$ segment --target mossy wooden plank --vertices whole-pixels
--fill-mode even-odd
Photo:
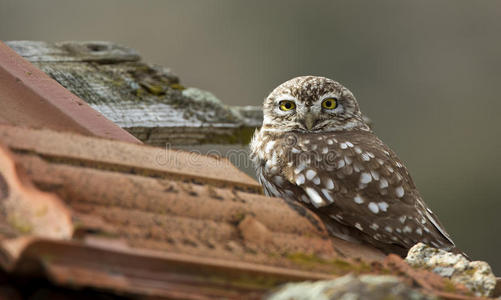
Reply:
[[[116,124],[127,130],[145,143],[161,146],[168,144],[177,145],[210,144],[244,144],[248,142],[253,130],[261,124],[262,114],[258,107],[230,107],[225,105],[210,92],[191,87],[184,87],[177,76],[167,68],[148,64],[140,61],[139,55],[133,50],[126,47],[108,42],[69,42],[51,43],[28,41],[12,41],[7,44],[69,90],[84,100],[94,108]]]

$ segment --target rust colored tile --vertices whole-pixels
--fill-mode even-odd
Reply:
[[[282,200],[245,192],[236,191],[232,188],[210,187],[220,197],[212,199],[208,194],[208,185],[204,185],[118,173],[45,162],[41,159],[28,154],[18,155],[19,159],[28,170],[32,179],[39,187],[52,191],[64,199],[77,215],[90,215],[94,218],[88,226],[95,231],[98,223],[99,234],[124,239],[131,247],[168,251],[221,258],[231,258],[235,260],[245,260],[257,263],[270,263],[273,259],[276,265],[286,265],[290,263],[287,258],[288,254],[299,253],[330,258],[337,257],[336,249],[342,253],[346,252],[342,246],[333,246],[332,242],[320,221],[310,212],[299,206],[294,210]],[[242,233],[247,230],[244,219],[250,215],[272,233],[272,242],[263,244]],[[348,257],[360,257],[357,244],[357,252]],[[87,227],[84,219],[80,223],[80,228]]]
[[[75,212],[87,220],[89,215],[93,216],[91,226],[98,227],[103,233],[124,238],[133,246],[141,245],[164,251],[182,251],[196,255],[209,253],[215,257],[245,257],[250,261],[266,263],[269,255],[279,253],[277,263],[282,265],[290,262],[285,256],[299,252],[324,257],[335,257],[336,251],[349,258],[362,257],[371,260],[382,260],[382,254],[370,248],[353,245],[343,241],[336,241],[335,246],[322,224],[314,214],[298,204],[287,204],[281,199],[265,197],[255,192],[258,188],[257,183],[243,174],[226,161],[206,156],[189,157],[192,165],[210,165],[207,169],[197,169],[187,164],[170,166],[157,167],[151,160],[159,149],[155,148],[49,131],[0,126],[0,136],[14,151],[34,182],[41,188],[55,193],[65,200]],[[271,242],[264,243],[251,234],[253,225],[243,222],[247,216],[271,233]],[[166,151],[180,162],[191,154],[178,151]],[[161,176],[167,174],[176,176]]]
[[[22,254],[20,260],[26,262],[40,261],[42,264],[31,264],[14,271],[18,275],[24,275],[39,272],[46,272],[51,281],[58,285],[67,286],[89,286],[103,290],[119,292],[120,294],[156,296],[162,299],[219,299],[223,298],[236,299],[259,299],[267,290],[285,282],[331,278],[333,275],[304,271],[300,271],[241,262],[231,262],[188,255],[142,251],[135,251],[125,248],[116,248],[112,250],[106,247],[92,247],[71,242],[61,242],[45,240],[37,240],[30,243]]]
[[[71,209],[76,229],[72,241],[12,240],[11,244],[21,256],[8,268],[13,273],[34,272],[44,274],[57,285],[87,287],[134,295],[152,295],[162,298],[176,297],[198,299],[257,297],[270,288],[287,281],[327,278],[352,272],[370,272],[369,264],[383,261],[384,255],[376,249],[340,240],[330,236],[317,216],[299,204],[260,195],[257,183],[239,171],[225,160],[204,156],[190,157],[188,153],[162,150],[167,157],[177,159],[177,163],[160,166],[154,163],[158,148],[70,134],[0,125],[0,138],[14,154],[14,160],[26,170],[26,175],[38,189],[55,194]]]
[[[25,128],[0,125],[0,140],[16,151],[27,152],[36,150],[39,156],[51,161],[119,172],[161,178],[167,177],[179,180],[185,179],[190,181],[215,182],[222,184],[233,185],[242,189],[260,190],[258,183],[253,179],[233,166],[227,159],[180,151],[159,148],[114,141],[67,133],[57,132],[46,129],[33,130]]]
[[[0,121],[15,125],[49,128],[62,131],[69,131],[135,143],[142,143],[133,136],[110,121],[79,98],[70,92],[0,41],[0,99],[2,99],[2,109],[0,113]]]
[[[0,235],[3,240],[4,246],[6,246],[6,239],[13,238],[23,235],[31,235],[61,239],[70,239],[73,233],[73,228],[70,211],[62,201],[58,197],[53,194],[41,191],[34,186],[20,165],[16,163],[14,157],[6,147],[0,144],[0,209],[2,216],[0,222]],[[13,250],[13,244],[9,244]]]

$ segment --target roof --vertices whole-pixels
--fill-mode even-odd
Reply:
[[[195,157],[188,153],[43,129],[30,129],[0,125],[0,139],[12,154],[11,159],[40,190],[57,196],[69,212],[74,230],[74,235],[62,235],[58,241],[32,237],[27,240],[21,236],[32,232],[29,223],[22,228],[16,223],[7,224],[17,235],[9,237],[9,243],[16,245],[4,248],[10,258],[3,261],[3,266],[12,272],[27,272],[25,261],[30,261],[30,273],[43,266],[42,270],[37,270],[57,283],[126,291],[132,293],[146,292],[165,297],[170,293],[188,293],[193,290],[184,286],[167,291],[155,288],[158,284],[169,285],[177,282],[179,275],[190,282],[200,280],[211,287],[211,293],[241,293],[241,289],[251,292],[262,291],[281,282],[331,277],[333,271],[347,272],[351,269],[338,270],[335,266],[359,259],[381,261],[385,255],[374,249],[331,238],[317,217],[299,205],[263,196],[256,182],[235,168],[225,159],[200,155]],[[25,187],[13,185],[11,189],[23,194]],[[129,283],[137,276],[142,279],[143,285]],[[15,173],[10,176],[23,183],[22,175]],[[249,279],[250,274],[259,274],[257,282]],[[110,269],[114,275],[103,281]],[[225,282],[219,291],[215,282]],[[97,267],[94,261],[97,256],[101,258]],[[36,196],[25,201],[38,201]],[[253,282],[238,282],[244,278]],[[42,232],[41,236],[54,237]],[[123,271],[123,264],[130,265]]]

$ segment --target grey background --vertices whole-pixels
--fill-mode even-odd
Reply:
[[[357,97],[364,112],[374,120],[376,133],[398,153],[405,162],[426,201],[438,215],[458,245],[474,258],[489,261],[497,273],[501,274],[500,203],[501,183],[500,134],[501,129],[499,91],[501,76],[501,1],[352,1],[246,1],[224,0],[174,1],[87,0],[83,1],[55,0],[34,1],[21,0],[0,0],[0,40],[108,40],[118,42],[137,49],[147,61],[171,67],[181,78],[183,84],[210,90],[226,103],[236,105],[259,105],[264,97],[278,84],[292,77],[309,74],[321,75],[338,80],[352,90]]]

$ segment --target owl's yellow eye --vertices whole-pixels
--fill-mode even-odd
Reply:
[[[292,110],[296,108],[296,106],[294,102],[289,100],[283,100],[279,102],[279,106],[280,110],[284,111],[288,111]]]
[[[337,99],[335,98],[328,98],[324,100],[323,100],[321,105],[322,107],[322,108],[330,110],[335,109],[337,106]]]

